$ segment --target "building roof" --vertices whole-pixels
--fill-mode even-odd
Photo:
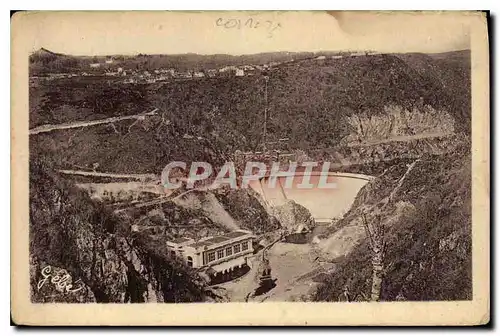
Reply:
[[[231,238],[229,239],[235,238],[249,234],[249,232],[241,231],[233,231],[223,235],[226,237]]]
[[[195,248],[201,247],[219,244],[236,238],[251,234],[250,232],[244,231],[233,231],[223,235],[217,236],[201,241],[188,245]]]

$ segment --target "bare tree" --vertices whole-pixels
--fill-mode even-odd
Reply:
[[[397,184],[388,197],[382,203],[381,207],[373,217],[372,221],[368,222],[365,213],[362,214],[364,228],[367,236],[368,236],[371,251],[373,272],[372,275],[372,280],[371,301],[379,301],[380,299],[381,288],[385,271],[384,259],[386,251],[385,229],[386,229],[381,219],[381,215],[386,207],[391,203],[402,186],[405,179],[415,166],[421,159],[418,159],[410,164],[406,172],[399,180]],[[391,263],[389,267],[393,264]]]
[[[368,222],[364,213],[363,215],[363,224],[368,237],[371,251],[372,273],[372,278],[371,301],[379,301],[380,299],[381,288],[383,280],[384,270],[384,258],[386,249],[385,234],[385,227],[382,223],[380,215],[376,215],[372,221]]]

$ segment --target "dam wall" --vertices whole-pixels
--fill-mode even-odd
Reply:
[[[292,200],[308,209],[316,222],[328,222],[335,218],[340,218],[350,209],[358,193],[373,177],[367,175],[333,172],[322,173],[320,172],[304,173],[300,172],[285,176],[281,175],[273,178],[277,180],[274,186],[270,184],[271,176],[266,176],[251,182],[249,186],[263,197],[269,207],[279,206],[285,204],[288,200]],[[322,187],[321,179],[324,173],[323,182],[326,182],[326,186]],[[304,187],[304,181],[309,182],[307,188]],[[287,178],[289,181],[287,185]]]

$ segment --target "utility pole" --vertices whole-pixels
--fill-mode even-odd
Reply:
[[[265,99],[264,115],[264,119],[263,138],[263,152],[266,153],[267,149],[266,143],[267,129],[267,117],[268,101],[267,86],[269,77],[268,76],[264,76],[265,82],[264,101]]]

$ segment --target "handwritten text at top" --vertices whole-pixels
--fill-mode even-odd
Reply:
[[[264,31],[267,33],[267,37],[273,37],[273,34],[282,27],[281,23],[271,20],[259,20],[255,18],[246,18],[242,19],[232,18],[218,18],[215,23],[217,27],[221,27],[227,29],[259,29]]]

